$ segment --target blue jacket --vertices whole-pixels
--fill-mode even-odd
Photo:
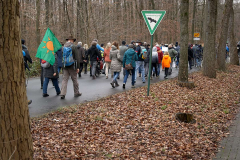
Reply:
[[[62,61],[63,57],[62,59],[63,56],[62,49],[61,47],[56,53],[57,54],[57,58],[58,64],[57,62],[58,66],[59,67],[63,67]]]
[[[104,49],[99,46],[101,45],[97,44],[96,46],[99,51],[103,51],[104,53]]]
[[[131,63],[132,65],[132,67],[136,67],[136,65],[135,61],[138,61],[138,57],[135,51],[133,50],[135,49],[130,48],[124,53],[123,62],[123,68],[125,68],[125,64],[127,64]]]

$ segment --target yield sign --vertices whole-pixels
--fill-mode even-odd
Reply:
[[[167,11],[159,11],[151,10],[153,11],[147,10],[141,12],[143,16],[149,30],[151,35],[153,35],[156,29],[163,18],[166,12]]]

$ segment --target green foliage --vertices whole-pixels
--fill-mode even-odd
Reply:
[[[33,77],[40,76],[41,72],[41,66],[39,60],[36,60],[35,62],[34,60],[32,64],[28,63],[30,70],[29,72],[26,68],[26,73],[25,71],[26,77]]]
[[[227,114],[231,111],[229,109],[225,109],[222,111],[226,114]]]
[[[165,105],[160,108],[163,110],[164,110],[168,107]]]

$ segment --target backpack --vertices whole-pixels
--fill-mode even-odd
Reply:
[[[68,47],[63,47],[63,61],[64,67],[67,66],[71,66],[74,62],[74,61],[72,53],[72,46]]]
[[[45,68],[49,68],[50,67],[50,63],[44,60],[42,60],[41,63],[41,67]]]
[[[147,51],[145,47],[141,46],[141,53],[139,55],[140,58],[145,59],[147,58]]]

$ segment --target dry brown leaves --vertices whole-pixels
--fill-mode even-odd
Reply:
[[[34,147],[34,158],[37,159],[133,159],[211,159],[217,150],[219,141],[229,133],[227,128],[237,112],[239,105],[240,79],[240,66],[230,66],[228,73],[218,72],[216,80],[204,77],[201,73],[195,73],[191,75],[190,81],[194,81],[196,87],[191,90],[177,86],[177,79],[161,82],[151,85],[151,96],[146,96],[147,88],[145,87],[135,89],[119,94],[114,95],[100,100],[61,109],[42,118],[32,119],[32,131]],[[176,120],[174,115],[179,112],[194,113],[195,124],[180,123]]]

